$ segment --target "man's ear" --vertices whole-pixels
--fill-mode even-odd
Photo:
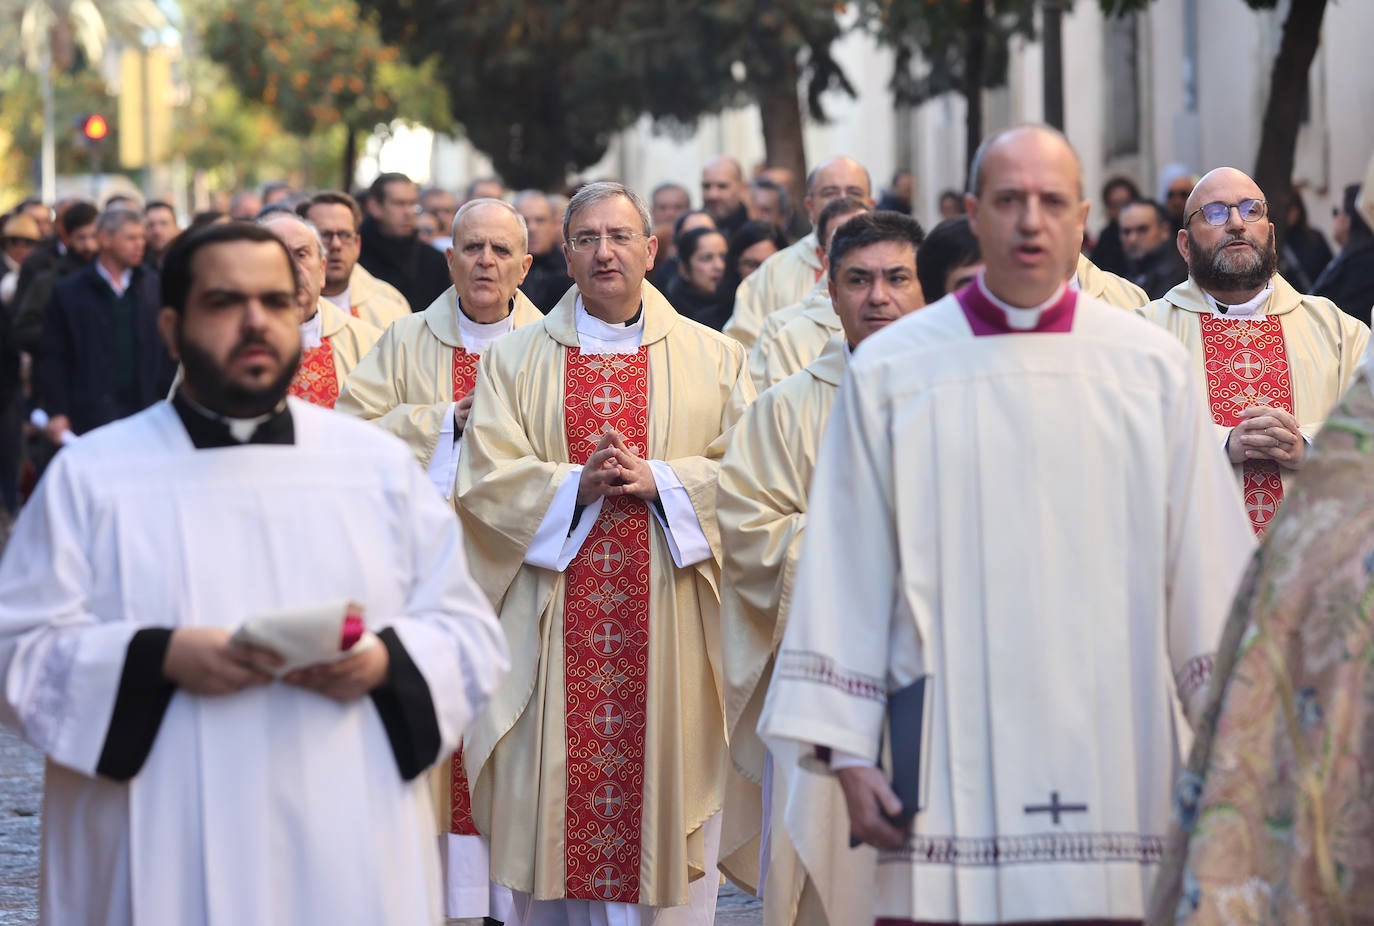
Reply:
[[[169,306],[161,308],[156,320],[158,330],[172,359],[179,362],[180,358],[177,346],[181,317],[176,310]]]

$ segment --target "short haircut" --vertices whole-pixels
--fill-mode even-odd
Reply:
[[[1122,208],[1122,213],[1127,208],[1134,206],[1146,206],[1152,209],[1158,224],[1168,227],[1172,232],[1173,228],[1173,221],[1164,206],[1155,200],[1138,197],[1126,203]]]
[[[1362,240],[1370,237],[1373,233],[1363,217],[1358,207],[1358,200],[1361,190],[1361,184],[1349,184],[1344,188],[1342,198],[1342,209],[1349,219],[1350,226],[1349,231],[1351,240]]]
[[[674,241],[682,234],[683,227],[688,219],[693,216],[698,215],[707,216],[712,222],[712,226],[714,226],[714,218],[705,209],[689,209],[684,212],[674,221],[672,229],[672,234]]]
[[[254,224],[268,229],[272,225],[284,220],[296,222],[308,229],[314,238],[318,251],[318,256],[323,259],[327,253],[327,249],[317,227],[307,219],[297,215],[295,211],[289,208],[277,210],[265,210],[258,218]]]
[[[678,270],[681,275],[686,276],[688,265],[703,239],[710,235],[718,235],[724,238],[723,233],[714,228],[696,228],[688,231],[676,240],[678,264]]]
[[[963,196],[957,191],[953,189],[946,189],[939,194],[938,201],[943,202],[949,199],[953,199],[962,209]]]
[[[816,233],[818,241],[824,243],[829,242],[829,234],[834,221],[842,215],[851,215],[855,213],[872,211],[868,204],[860,200],[850,197],[840,197],[827,204],[822,210],[817,219]]]
[[[901,179],[905,177],[912,177],[913,175],[911,170],[906,168],[900,168],[895,170],[892,179],[892,186],[895,186],[900,183]]]
[[[971,229],[968,217],[961,215],[943,220],[935,226],[919,247],[917,253],[917,275],[927,302],[933,302],[946,294],[944,282],[952,270],[981,262],[981,249],[978,241]]]
[[[1103,201],[1108,200],[1112,192],[1119,188],[1127,190],[1129,201],[1142,200],[1142,194],[1138,186],[1130,179],[1121,175],[1114,175],[1106,180],[1102,188],[1101,196]]]
[[[97,220],[97,232],[101,234],[111,234],[131,224],[137,225],[141,228],[143,224],[143,219],[139,212],[129,208],[118,207],[101,212]]]
[[[763,241],[771,241],[779,251],[787,247],[788,243],[781,230],[770,223],[758,220],[750,220],[741,225],[729,239],[729,250],[727,256],[727,273],[734,274],[739,258],[745,250]]]
[[[195,254],[206,247],[243,241],[275,244],[280,250],[292,275],[294,289],[300,285],[296,264],[284,242],[266,228],[246,222],[228,222],[205,226],[178,236],[169,248],[161,272],[161,304],[183,314],[194,281],[192,271]]]
[[[386,192],[387,186],[393,183],[402,183],[411,184],[415,183],[405,174],[398,172],[386,172],[379,175],[373,182],[369,188],[369,197],[381,203],[386,201]]]
[[[143,210],[145,217],[155,209],[159,209],[166,210],[172,213],[174,220],[176,214],[175,209],[171,204],[163,200],[155,200],[146,204]]]
[[[684,194],[687,198],[690,206],[690,192],[684,185],[671,181],[666,181],[658,184],[652,189],[650,202],[655,201],[661,193],[671,190],[677,190]]]
[[[597,203],[617,197],[621,197],[629,201],[640,215],[642,226],[642,233],[646,236],[652,235],[652,222],[649,207],[639,196],[623,184],[612,181],[596,181],[585,185],[571,198],[564,216],[562,231],[565,241],[569,236],[569,231],[574,216],[584,209]]]
[[[494,183],[500,186],[504,190],[504,182],[501,177],[494,175],[488,175],[475,178],[467,185],[465,192],[465,198],[470,199],[474,196],[479,186],[486,183]]]
[[[100,213],[95,205],[87,201],[79,201],[69,206],[62,216],[59,222],[63,232],[68,235],[72,234],[78,230],[95,223]]]
[[[336,205],[343,206],[349,210],[353,217],[355,231],[361,228],[363,217],[362,209],[354,198],[348,194],[343,192],[330,190],[317,192],[313,196],[297,205],[296,212],[301,218],[308,218],[308,213],[311,208],[321,205]]]
[[[454,218],[450,230],[450,237],[456,239],[458,227],[465,216],[474,209],[487,206],[496,206],[504,209],[514,216],[520,229],[522,254],[527,254],[529,250],[529,241],[528,226],[525,219],[515,206],[503,199],[491,198],[487,197],[470,200],[466,202],[455,211]]]
[[[748,187],[752,190],[763,190],[775,193],[778,197],[779,211],[784,218],[791,215],[791,202],[786,190],[779,184],[766,178],[760,177],[751,181]]]
[[[984,163],[988,152],[999,143],[1012,134],[1029,131],[1044,134],[1057,139],[1069,150],[1078,169],[1076,189],[1079,201],[1083,198],[1082,175],[1082,165],[1076,152],[1063,132],[1048,125],[1037,123],[1021,123],[998,131],[988,137],[979,145],[970,164],[968,193],[976,198],[982,192]]]
[[[918,222],[910,216],[893,211],[881,210],[855,216],[838,227],[832,237],[829,248],[829,275],[832,280],[836,279],[839,266],[847,255],[859,249],[885,242],[898,242],[910,245],[915,263],[917,251],[924,239],[924,234]]]

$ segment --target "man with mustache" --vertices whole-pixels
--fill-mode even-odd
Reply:
[[[284,244],[266,228],[235,222],[180,236],[165,259],[157,328],[184,373],[174,398],[84,436],[57,455],[18,522],[0,569],[0,721],[19,730],[47,756],[40,919],[43,923],[178,924],[352,922],[394,926],[441,922],[439,869],[424,770],[450,752],[507,667],[507,648],[491,609],[468,572],[459,525],[400,443],[366,425],[286,397],[301,352],[296,270]],[[234,634],[253,617],[259,627],[287,622],[318,628],[315,644],[291,662]]]
[[[1176,244],[1188,267],[1189,278],[1138,312],[1178,336],[1203,370],[1217,436],[1241,480],[1252,528],[1261,535],[1282,499],[1290,475],[1302,466],[1308,444],[1354,375],[1369,338],[1369,328],[1324,298],[1299,294],[1277,271],[1275,236],[1264,195],[1253,179],[1237,169],[1222,166],[1204,175],[1190,194]]]

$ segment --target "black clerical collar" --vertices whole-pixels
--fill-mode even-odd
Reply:
[[[461,303],[461,298],[455,297],[456,304],[461,315],[474,325],[484,325],[495,324],[495,322],[480,322],[472,317],[463,307]],[[497,321],[503,321],[513,313],[515,301],[513,296],[508,303],[508,314]]]
[[[229,419],[199,405],[185,396],[179,389],[171,401],[196,450],[241,446],[245,444],[275,444],[294,445],[294,423],[287,403],[283,400],[275,410],[263,417],[249,437],[243,441],[237,440],[231,431]]]
[[[633,326],[639,322],[643,314],[643,303],[641,302],[635,314],[628,320],[622,323],[622,326],[628,328]]]

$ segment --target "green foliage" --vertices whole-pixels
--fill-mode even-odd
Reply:
[[[859,11],[865,26],[897,53],[892,88],[899,102],[915,105],[947,92],[962,92],[967,82],[966,62],[968,42],[972,27],[971,4],[966,0],[860,0]],[[997,87],[1006,83],[1011,41],[1018,36],[1034,38],[1035,9],[1040,0],[987,0],[986,47],[981,87]]]
[[[383,43],[374,24],[349,0],[325,3],[314,0],[258,0],[246,3],[227,3],[208,10],[202,38],[208,57],[223,65],[241,96],[268,106],[284,129],[303,138],[340,124],[364,132],[408,114],[441,115],[445,108],[424,79],[425,71],[401,63],[398,50]]]
[[[86,115],[99,111],[110,124],[110,133],[103,143],[102,168],[108,172],[117,170],[118,132],[115,101],[98,72],[83,69],[74,73],[54,72],[54,97],[56,170],[58,174],[81,173],[91,170],[90,149],[85,146],[79,125]],[[32,185],[43,132],[43,108],[38,76],[18,67],[12,67],[0,72],[0,96],[6,103],[0,110],[0,188],[23,189]]]
[[[378,14],[382,35],[416,61],[432,60],[467,137],[490,157],[507,182],[515,186],[557,186],[571,173],[601,159],[613,135],[646,113],[668,127],[690,127],[702,115],[747,102],[779,82],[793,83],[800,57],[813,115],[820,116],[821,94],[828,88],[848,88],[827,49],[840,32],[833,6],[813,0],[701,0],[692,4],[662,0],[489,0],[480,4],[457,0],[359,0]]]

